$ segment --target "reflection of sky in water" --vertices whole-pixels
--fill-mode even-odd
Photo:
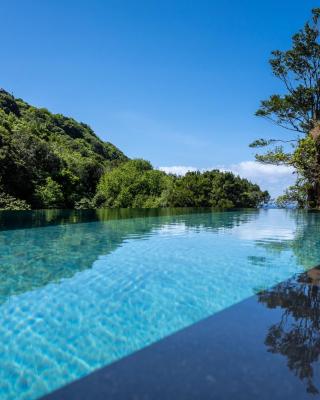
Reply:
[[[232,234],[238,235],[239,238],[245,240],[290,240],[294,239],[296,228],[296,223],[290,211],[289,212],[281,210],[272,210],[268,211],[262,210],[259,215],[258,219],[236,227],[231,230]]]
[[[0,294],[1,304],[0,344],[8,350],[0,354],[0,382],[7,382],[0,390],[2,399],[33,398],[128,354],[180,329],[244,299],[262,288],[269,287],[289,277],[306,266],[294,252],[294,243],[297,233],[296,214],[273,210],[262,212],[231,212],[114,220],[108,221],[50,226],[42,228],[0,231]],[[299,233],[308,228],[309,216],[305,213],[299,220]],[[312,246],[316,237],[304,235],[304,246]],[[319,216],[312,223],[313,230],[319,227]],[[281,252],[273,247],[281,243]]]

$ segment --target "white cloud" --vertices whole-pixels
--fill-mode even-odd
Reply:
[[[268,190],[271,196],[275,197],[283,193],[286,188],[294,183],[295,177],[293,173],[294,169],[290,167],[282,166],[271,165],[261,164],[257,162],[253,161],[244,161],[237,164],[232,164],[229,168],[225,168],[225,170],[229,170],[236,174],[253,182],[258,184],[263,190]]]
[[[237,164],[233,164],[227,169],[239,174],[246,175],[246,177],[251,177],[256,178],[261,176],[265,176],[271,179],[277,180],[280,177],[292,175],[294,171],[292,168],[285,166],[279,166],[266,164],[262,164],[254,161],[244,161]]]
[[[256,183],[264,190],[268,190],[272,197],[280,195],[286,188],[294,183],[295,177],[293,174],[294,170],[292,168],[284,166],[267,165],[252,161],[243,161],[236,164],[232,164],[228,166],[223,166],[223,165],[205,168],[199,168],[191,166],[174,166],[160,167],[159,169],[167,173],[171,173],[179,175],[183,175],[190,171],[194,171],[198,170],[202,171],[207,170],[218,169],[224,171],[230,171],[243,178],[246,178],[254,183]]]

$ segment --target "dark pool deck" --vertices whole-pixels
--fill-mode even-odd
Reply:
[[[46,396],[42,399],[53,400],[72,399],[77,400],[91,399],[144,400],[211,399],[273,399],[308,399],[320,397],[320,268],[318,267],[280,284],[170,336],[115,363],[105,367]]]

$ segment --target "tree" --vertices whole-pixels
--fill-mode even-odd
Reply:
[[[318,267],[282,283],[268,290],[258,293],[258,300],[269,308],[273,309],[278,308],[282,313],[281,317],[278,322],[270,326],[269,330],[266,336],[265,343],[270,353],[284,355],[287,359],[287,366],[300,380],[306,384],[306,389],[308,393],[315,394],[319,393],[317,374],[317,364],[319,363],[320,351],[320,290],[319,285],[320,275],[320,271]]]
[[[163,172],[153,169],[149,162],[142,160],[131,160],[117,168],[105,173],[100,181],[94,203],[95,207],[119,207],[142,208],[167,207],[209,207],[226,209],[230,208],[257,207],[269,200],[269,193],[261,191],[258,186],[229,172],[221,172],[217,170],[201,172],[190,172],[181,177],[172,175],[167,175]]]
[[[292,37],[292,49],[285,51],[273,50],[270,62],[273,73],[284,84],[285,94],[281,95],[277,94],[272,95],[266,100],[262,101],[256,115],[266,118],[286,130],[293,133],[294,137],[290,140],[272,139],[259,139],[252,143],[250,147],[266,147],[268,151],[264,154],[257,154],[256,158],[259,162],[280,165],[288,165],[294,167],[298,176],[296,185],[286,193],[286,197],[295,200],[305,198],[305,204],[309,207],[320,208],[320,45],[319,41],[320,37],[319,28],[320,7],[312,10],[312,20],[306,23],[304,27]]]
[[[37,187],[35,193],[37,198],[39,202],[39,206],[43,208],[61,208],[64,202],[63,192],[62,194],[61,186],[50,177],[48,177],[44,185]]]
[[[72,208],[79,205],[83,208],[85,198],[87,206],[95,195],[98,182],[105,171],[115,167],[128,159],[123,153],[110,143],[101,141],[89,126],[59,114],[52,114],[47,109],[34,107],[17,98],[0,88],[0,179],[3,190],[2,207],[17,206],[13,199],[20,200],[19,207],[43,207],[48,203],[48,207],[57,206],[64,208]],[[62,193],[52,203],[50,199],[53,192],[58,193],[57,186]],[[47,178],[51,178],[54,183],[47,186]]]
[[[168,175],[161,171],[154,169],[149,162],[141,159],[130,160],[112,144],[99,139],[89,126],[59,114],[53,114],[43,108],[36,108],[0,89],[0,178],[3,194],[0,189],[0,208],[76,208],[81,209],[97,207],[124,208],[189,207],[205,207],[224,208],[257,207],[268,199],[268,193],[262,192],[258,186],[227,172],[213,171],[187,173],[184,177]]]
[[[29,204],[28,204],[23,200],[18,199],[4,192],[3,188],[0,184],[0,210],[30,210],[31,208]]]
[[[164,172],[154,170],[149,162],[141,159],[131,160],[112,170],[105,173],[101,178],[94,201],[95,207],[127,208],[132,208],[157,207],[161,205],[160,200],[162,192],[166,189],[169,178]]]

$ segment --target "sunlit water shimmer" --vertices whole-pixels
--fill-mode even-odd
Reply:
[[[69,213],[65,212],[41,213],[0,214],[0,399],[34,399],[88,373],[244,299],[264,288],[268,288],[300,271],[313,267],[320,263],[320,214],[303,212],[274,210],[225,212],[202,211],[185,213],[181,210],[124,212],[125,216],[107,212]]]

